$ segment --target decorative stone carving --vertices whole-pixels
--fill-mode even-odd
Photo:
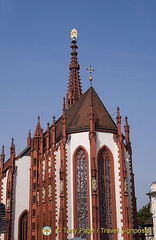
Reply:
[[[48,187],[48,197],[51,198],[52,198],[52,184],[49,184]]]
[[[39,191],[37,189],[36,196],[36,201],[38,205],[39,203]]]
[[[10,198],[8,196],[6,204],[6,210],[10,210]]]
[[[60,181],[60,194],[63,194],[63,188],[64,186],[62,178]]]
[[[124,189],[125,193],[128,193],[128,185],[126,177],[124,180]]]
[[[92,191],[95,192],[97,191],[98,184],[96,178],[94,176],[92,179]]]
[[[45,196],[46,192],[44,191],[46,191],[44,186],[43,188],[42,186],[42,201],[45,201]]]

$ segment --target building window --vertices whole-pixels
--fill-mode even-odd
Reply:
[[[81,148],[77,151],[76,156],[76,181],[77,193],[76,191],[77,199],[77,227],[80,228],[88,229],[88,206],[87,187],[87,163],[85,151]],[[88,238],[87,234],[83,233],[79,233],[79,237],[85,238],[88,239]]]
[[[36,161],[37,163],[36,158],[34,158],[33,161],[34,161],[34,165],[36,165]]]
[[[35,230],[35,222],[32,222],[32,230]]]
[[[33,202],[34,203],[36,203],[36,196],[32,196]]]
[[[111,172],[110,165],[110,159],[108,150],[104,147],[100,152],[98,159],[99,173],[99,202],[100,220],[100,227],[106,229],[112,229],[112,204],[111,187],[110,170]],[[103,240],[112,239],[111,234],[107,233],[108,234],[101,234],[101,240]]]
[[[27,211],[23,211],[25,212],[21,215],[20,219],[19,228],[20,228],[19,231],[19,240],[28,240],[28,213]]]
[[[36,190],[36,183],[33,183],[33,190]]]
[[[33,170],[33,177],[36,178],[36,170]]]
[[[36,214],[36,209],[33,209],[32,212],[32,216],[35,216]]]

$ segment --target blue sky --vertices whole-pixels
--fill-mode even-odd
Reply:
[[[95,68],[93,86],[111,115],[116,112],[117,105],[121,108],[121,114],[123,118],[128,115],[131,128],[131,139],[133,150],[133,163],[138,209],[148,202],[148,198],[145,194],[149,191],[150,184],[156,180],[156,162],[155,149],[156,141],[155,137],[156,133],[155,123],[156,115],[155,107],[156,103],[156,37],[156,0],[119,0],[75,1],[29,0],[25,1],[17,0],[0,0],[0,111],[1,115],[0,126],[0,147],[4,144],[7,157],[9,157],[9,150],[11,138],[15,138],[16,149],[17,155],[25,148],[27,135],[29,129],[34,132],[38,115],[40,115],[42,126],[46,130],[46,122],[51,122],[53,114],[58,118],[62,112],[62,100],[66,93],[69,73],[68,67],[70,62],[70,30],[75,27],[78,31],[78,56],[81,67],[80,74],[84,93],[89,86],[87,67],[91,65]]]

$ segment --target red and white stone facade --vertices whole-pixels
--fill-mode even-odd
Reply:
[[[52,124],[47,123],[47,131],[42,130],[39,117],[34,135],[28,134],[28,146],[16,157],[14,140],[12,139],[10,151],[10,157],[5,163],[4,147],[2,151],[0,162],[0,197],[6,208],[7,232],[0,237],[1,240],[66,240],[77,236],[91,240],[101,240],[105,239],[122,240],[127,240],[138,239],[137,235],[127,234],[122,230],[137,228],[136,203],[134,185],[134,178],[132,166],[132,154],[128,121],[125,117],[124,135],[122,132],[120,109],[117,108],[116,124],[112,119],[92,86],[83,95],[82,93],[79,72],[80,67],[78,63],[76,39],[72,39],[72,48],[68,89],[64,103],[62,116],[57,120],[53,117]],[[52,234],[48,236],[42,235],[42,229],[45,225],[52,228]]]

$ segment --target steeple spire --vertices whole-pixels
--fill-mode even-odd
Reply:
[[[75,29],[71,30],[72,45],[70,46],[72,49],[71,56],[71,62],[69,66],[70,73],[69,74],[68,90],[66,96],[66,109],[70,108],[77,99],[79,99],[82,94],[81,83],[80,77],[79,75],[80,65],[78,64],[78,60],[77,56],[78,54],[76,50],[77,49],[78,49],[76,38],[77,38],[77,31],[78,30]]]
[[[29,128],[29,130],[27,140],[27,145],[30,146],[31,144],[31,132]]]
[[[126,147],[128,150],[131,155],[132,153],[131,145],[130,136],[130,127],[128,123],[128,118],[126,115],[125,120],[125,126],[124,126],[126,141]]]

